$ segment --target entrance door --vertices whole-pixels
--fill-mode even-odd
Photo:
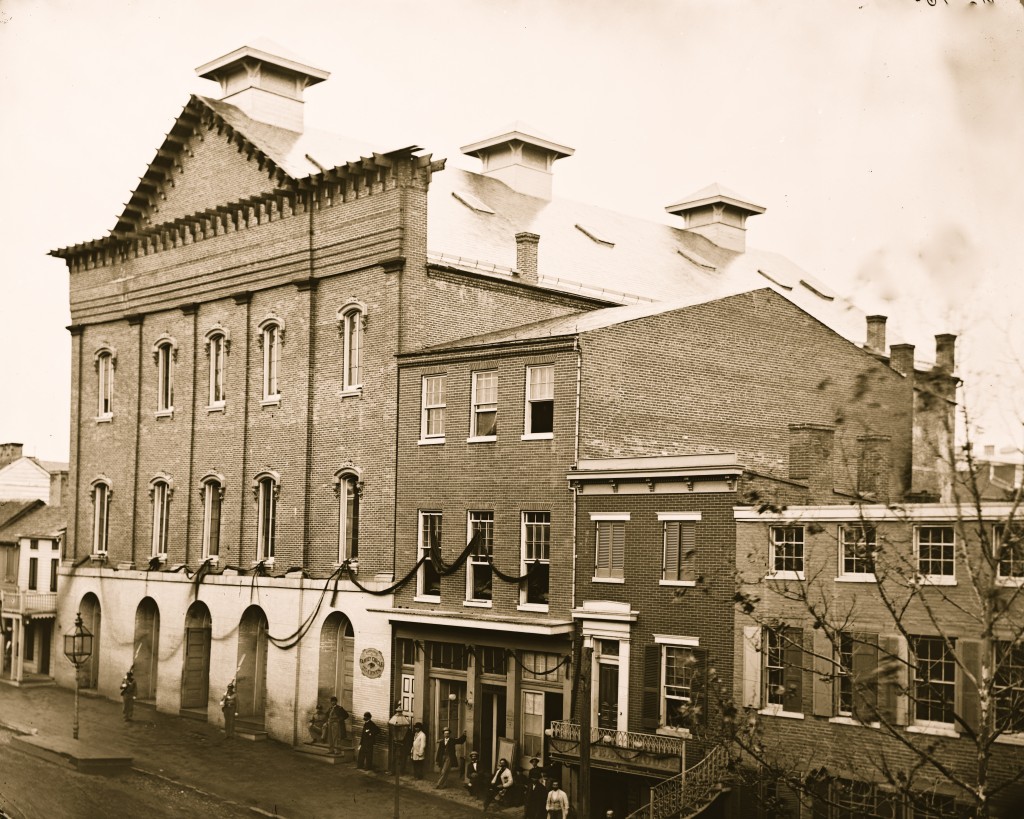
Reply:
[[[260,726],[264,725],[267,660],[267,641],[268,623],[265,615],[259,607],[253,605],[244,613],[239,627],[238,640],[238,659],[236,675],[237,712],[240,719]]]
[[[336,696],[341,706],[352,715],[353,711],[354,633],[350,622],[341,612],[334,612],[325,621],[321,631],[319,658],[317,701],[326,709],[332,696]]]
[[[211,634],[211,628],[188,628],[186,631],[184,669],[181,700],[181,708],[206,710],[209,698],[209,673]]]
[[[155,701],[158,675],[159,637],[159,611],[153,598],[143,598],[136,610],[133,661],[132,666],[137,684],[137,698],[142,701]]]
[[[544,692],[544,729],[551,728],[552,722],[563,720],[563,694],[554,692]],[[544,753],[540,754],[542,758],[542,764],[553,779],[557,779],[564,785],[566,780],[562,777],[561,764],[550,761],[549,748],[550,737],[545,733],[543,741]]]
[[[52,631],[52,624],[46,623],[40,630],[39,674],[50,675],[50,662]]]
[[[91,657],[79,669],[80,687],[87,689],[94,689],[98,686],[100,653],[102,647],[101,636],[101,608],[97,597],[91,591],[83,597],[80,608],[83,624],[93,635],[93,649]]]
[[[598,694],[598,728],[616,730],[618,723],[618,710],[619,670],[617,665],[600,664],[599,669]]]
[[[479,713],[481,736],[480,747],[476,749],[480,755],[480,763],[484,771],[492,771],[496,768],[498,755],[497,744],[498,738],[508,736],[506,729],[506,690],[502,687],[496,687],[484,686],[481,695],[481,707]],[[516,760],[509,760],[510,765],[516,765]]]

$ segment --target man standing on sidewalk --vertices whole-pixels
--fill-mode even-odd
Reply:
[[[364,712],[364,724],[362,728],[359,750],[357,760],[357,768],[369,771],[373,771],[373,754],[376,738],[380,731],[378,727],[372,720],[372,714],[369,712]]]
[[[137,686],[131,668],[127,672],[120,685],[120,692],[123,702],[123,717],[124,721],[132,721],[134,708],[134,702],[137,690]]]
[[[236,699],[234,682],[229,682],[225,693],[221,699],[220,703],[224,717],[225,731],[225,738],[233,738],[235,718],[237,714],[237,699]]]
[[[446,727],[443,731],[443,737],[439,740],[434,762],[441,770],[441,774],[435,785],[435,789],[443,789],[447,787],[447,781],[449,773],[452,767],[457,765],[458,761],[456,752],[457,746],[466,742],[467,736],[465,732],[457,739],[452,739],[450,729]]]
[[[337,697],[330,697],[330,706],[327,713],[327,720],[329,752],[332,754],[338,753],[341,740],[345,735],[344,723],[348,718],[348,713],[338,702]]]

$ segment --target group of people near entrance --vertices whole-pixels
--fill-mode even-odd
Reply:
[[[482,799],[485,812],[492,803],[504,807],[524,807],[524,819],[569,819],[569,802],[567,794],[561,788],[558,780],[550,780],[545,770],[539,766],[540,759],[535,757],[530,760],[531,768],[527,773],[513,772],[506,758],[501,758],[493,772],[487,772],[480,767],[478,753],[473,751],[466,769],[466,788],[469,793]]]

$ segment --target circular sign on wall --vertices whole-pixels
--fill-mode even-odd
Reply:
[[[384,656],[377,648],[367,648],[362,651],[359,662],[363,675],[369,678],[378,678],[382,675],[384,668]]]

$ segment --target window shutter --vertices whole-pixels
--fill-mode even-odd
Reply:
[[[644,654],[643,681],[642,712],[642,727],[647,730],[654,730],[659,726],[660,717],[662,648],[659,644],[645,645]]]
[[[813,701],[813,712],[815,716],[832,717],[834,713],[834,689],[835,675],[838,669],[833,660],[833,646],[825,633],[820,629],[813,630],[814,676],[812,689]]]
[[[783,699],[783,710],[794,713],[803,713],[803,689],[804,655],[802,643],[803,635],[802,629],[786,628],[784,632],[785,645],[784,650],[784,679],[785,691]]]
[[[829,796],[829,780],[824,776],[820,776],[809,782],[808,787],[812,800],[812,815],[813,819],[829,819],[829,807],[830,803]]]
[[[607,527],[599,521],[596,525],[595,550],[595,577],[607,577],[609,573],[610,546]]]
[[[680,570],[679,579],[689,581],[696,581],[695,561],[695,524],[691,522],[680,522],[679,527],[680,542],[679,547],[679,564]]]
[[[908,670],[907,659],[908,655],[906,642],[900,635],[883,635],[878,637],[878,661],[877,665],[878,685],[877,698],[879,714],[882,718],[895,725],[907,725],[907,690]]]
[[[876,671],[878,664],[878,638],[876,634],[857,633],[852,635],[853,642],[852,651],[853,714],[856,719],[865,723],[872,722],[877,719],[878,682]]]
[[[625,529],[625,524],[619,520],[611,523],[611,551],[610,576],[617,577],[622,577],[624,573]]]
[[[957,691],[958,697],[957,714],[972,731],[977,732],[980,726],[979,683],[981,679],[981,666],[984,647],[984,641],[972,639],[957,639],[956,649],[961,667],[957,671]],[[968,672],[973,678],[968,678]]]
[[[680,536],[681,523],[673,521],[667,521],[664,525],[664,551],[664,580],[680,580],[679,568]]]
[[[743,626],[742,706],[746,707],[759,708],[761,704],[761,628],[755,625]]]

